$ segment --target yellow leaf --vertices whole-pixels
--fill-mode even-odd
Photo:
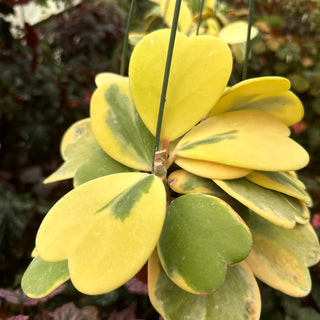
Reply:
[[[302,119],[304,112],[302,104],[296,95],[290,91],[290,81],[281,77],[261,77],[259,78],[249,79],[238,83],[225,92],[209,113],[208,117],[230,111],[242,109],[259,109],[267,112],[278,118],[288,126],[290,126]]]
[[[203,118],[217,101],[223,92],[230,76],[232,64],[232,57],[229,47],[220,39],[209,36],[199,36],[189,38],[178,32],[176,36],[163,119],[161,139],[172,141],[181,136]],[[135,48],[132,54],[129,67],[129,74],[130,88],[137,111],[151,133],[155,135],[166,60],[170,34],[170,30],[166,29],[153,32],[142,39]],[[199,70],[206,70],[209,72],[199,72]]]

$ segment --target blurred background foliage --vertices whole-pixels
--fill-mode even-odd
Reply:
[[[65,10],[33,25],[26,22],[20,27],[15,27],[6,19],[14,15],[14,6],[30,3],[32,0],[0,0],[0,225],[0,319],[82,319],[159,319],[142,290],[137,284],[119,289],[107,295],[92,297],[78,294],[69,282],[67,287],[44,300],[29,301],[19,289],[21,275],[30,261],[30,255],[33,249],[36,231],[44,215],[52,204],[72,187],[69,181],[43,185],[42,180],[60,165],[59,145],[65,129],[74,122],[89,115],[89,101],[95,87],[94,78],[97,73],[107,71],[119,73],[123,40],[130,0],[81,1],[75,7],[70,0],[55,0],[56,4],[66,6]],[[320,2],[307,0],[255,0],[254,24],[259,30],[259,35],[253,40],[248,72],[248,77],[272,75],[284,76],[291,80],[293,91],[300,97],[305,107],[305,118],[291,128],[293,137],[308,150],[311,156],[310,165],[300,173],[313,197],[312,220],[314,226],[320,236],[320,177],[319,173],[320,157]],[[320,319],[320,270],[318,265],[312,268],[313,286],[312,294],[303,299],[290,298],[262,285],[263,310],[261,319],[309,320]],[[230,22],[248,18],[248,0],[219,0],[217,4],[222,15]],[[153,11],[155,4],[147,0],[140,0],[137,5],[132,30],[141,30],[146,27],[148,13]],[[231,84],[241,81],[242,64],[235,60]],[[191,8],[198,8],[200,2],[196,0],[187,0]],[[166,25],[159,17],[150,29]],[[33,0],[43,7],[48,6],[48,0]]]

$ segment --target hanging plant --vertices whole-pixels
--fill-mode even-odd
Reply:
[[[108,73],[98,75],[96,79],[97,88],[91,99],[90,118],[75,123],[66,133],[62,141],[61,150],[65,163],[48,178],[47,182],[73,178],[75,188],[55,204],[43,220],[36,238],[35,256],[22,279],[23,290],[28,296],[37,298],[47,295],[69,278],[77,289],[86,294],[102,294],[116,289],[133,278],[148,261],[148,289],[151,302],[164,319],[259,319],[261,303],[256,277],[273,288],[295,297],[305,296],[310,292],[311,282],[308,268],[319,261],[320,249],[317,237],[309,222],[308,206],[313,202],[295,172],[308,164],[308,153],[290,137],[289,127],[303,118],[303,107],[300,101],[290,90],[290,81],[280,77],[267,77],[245,80],[228,89],[227,85],[232,69],[232,54],[227,44],[221,39],[206,35],[188,37],[172,28],[153,32],[143,38],[134,49],[129,63],[129,77]],[[168,43],[174,44],[174,49],[167,55]]]

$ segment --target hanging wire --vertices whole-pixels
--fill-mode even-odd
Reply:
[[[245,80],[247,77],[248,66],[248,62],[250,47],[251,29],[253,22],[254,4],[254,0],[249,0],[249,6],[248,23],[248,27],[247,36],[245,53],[245,57],[243,65],[242,76],[242,80]]]
[[[122,58],[120,68],[120,75],[124,76],[125,75],[126,63],[127,61],[126,56],[127,58],[128,44],[129,32],[132,20],[134,9],[136,4],[136,0],[132,0],[131,2],[129,14],[126,28],[124,41],[122,53]]]
[[[201,3],[199,13],[198,22],[197,26],[196,35],[199,35],[200,26],[201,24],[202,14],[204,6],[204,4],[205,0],[202,0]]]
[[[172,24],[168,49],[163,82],[161,96],[159,109],[155,139],[152,168],[152,173],[154,173],[154,162],[156,153],[159,149],[162,123],[167,90],[170,71],[171,65],[174,46],[179,16],[181,4],[181,0],[176,0],[175,8],[174,13]]]

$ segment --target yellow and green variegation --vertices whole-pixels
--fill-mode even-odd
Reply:
[[[211,110],[208,115],[209,117],[226,112],[243,109],[257,109],[266,111],[282,121],[289,126],[301,120],[304,114],[302,103],[296,95],[290,91],[290,82],[288,79],[280,77],[261,77],[259,78],[249,79],[238,83],[227,90]]]
[[[64,162],[55,172],[45,179],[44,183],[49,183],[61,180],[72,178],[79,167],[88,160],[91,155],[97,150],[101,148],[100,147],[95,138],[92,132],[91,127],[91,120],[88,118],[79,121],[73,124],[65,133],[61,142],[60,148],[60,152]]]
[[[285,124],[265,111],[259,110],[238,110],[217,115],[202,122],[187,133],[179,142],[175,151],[178,156],[186,158],[216,162],[242,168],[273,171],[294,170],[304,167],[309,162],[309,157],[306,151],[298,144],[288,137],[290,131]]]
[[[41,298],[47,295],[53,291],[70,278],[68,267],[68,262],[65,260],[58,262],[47,262],[43,260],[37,255],[32,261],[26,270],[22,278],[21,285],[23,290],[25,294],[32,298]]]
[[[252,214],[248,220],[246,221],[253,235],[253,247],[249,256],[246,260],[256,277],[270,286],[292,296],[299,297],[307,295],[311,289],[311,281],[308,267],[318,263],[320,256],[320,251],[318,238],[310,224],[304,225],[298,225],[293,229],[288,230],[277,226],[256,215]]]
[[[261,304],[259,289],[251,270],[244,262],[228,268],[225,281],[214,293],[205,295],[196,295],[185,291],[171,281],[163,269],[155,251],[148,262],[148,288],[150,300],[155,308],[165,320],[209,320],[213,319],[218,320],[232,319],[243,320],[258,320],[260,316]]]
[[[170,278],[176,285],[189,292],[197,294],[201,294],[213,292],[223,283],[226,275],[227,266],[244,260],[250,252],[251,244],[251,235],[249,229],[235,211],[226,203],[220,199],[212,196],[194,193],[179,197],[172,202],[167,209],[166,217],[158,245],[159,256],[164,269]]]
[[[36,240],[36,248],[39,255],[43,260],[50,262],[57,262],[67,260],[70,277],[74,285],[82,292],[89,294],[98,294],[111,291],[122,285],[137,273],[145,263],[155,247],[161,231],[165,216],[166,198],[165,191],[162,181],[156,176],[144,173],[119,173],[95,179],[81,185],[70,192],[55,204],[46,216],[39,229]]]
[[[92,97],[91,102],[90,114],[93,132],[99,144],[106,153],[113,158],[126,166],[143,171],[150,171],[152,164],[154,142],[154,138],[145,126],[137,112],[130,94],[128,78],[124,77],[109,77],[97,88]]]

